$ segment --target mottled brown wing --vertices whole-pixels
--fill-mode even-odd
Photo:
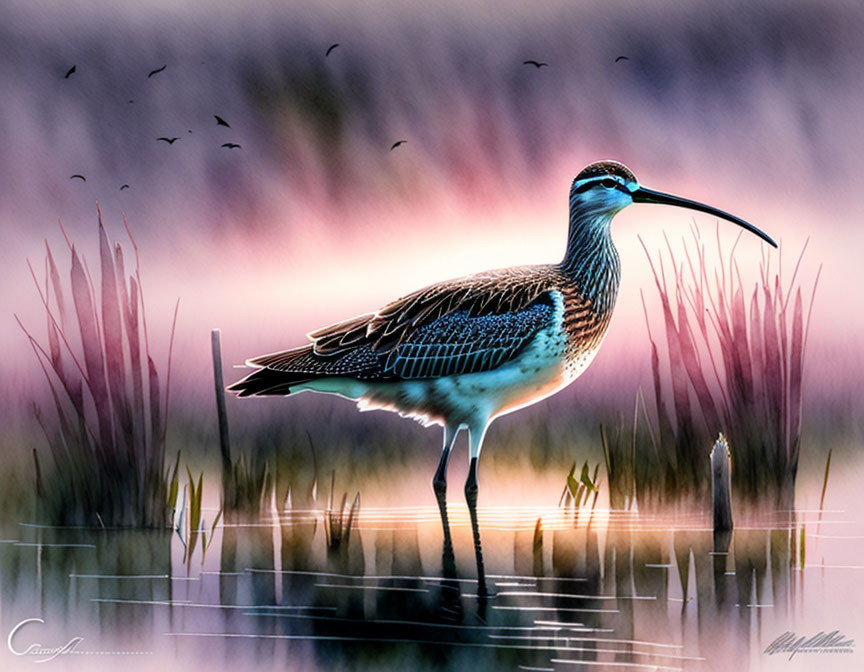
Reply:
[[[399,344],[379,355],[383,361],[379,378],[422,379],[483,372],[495,369],[520,355],[541,330],[552,326],[555,309],[554,297],[545,291],[526,307],[498,314],[488,313],[471,317],[468,310],[456,310],[407,333]]]
[[[360,342],[366,337],[369,321],[374,318],[375,313],[369,313],[352,318],[348,320],[333,324],[306,334],[313,343],[315,353],[321,355],[334,354]]]
[[[469,318],[483,315],[499,315],[524,309],[542,293],[550,289],[552,274],[543,267],[518,267],[483,273],[437,284],[417,291],[390,303],[374,314],[362,316],[309,333],[315,355],[337,355],[366,342],[371,344],[375,353],[388,352],[407,340],[418,330],[446,315],[458,312],[466,313]]]
[[[251,360],[251,364],[262,367],[229,388],[240,396],[289,394],[294,387],[316,379],[332,377],[348,377],[363,381],[392,381],[436,378],[494,370],[517,357],[533,342],[539,332],[553,325],[557,302],[551,289],[543,292],[525,306],[498,313],[487,311],[472,316],[470,303],[455,304],[455,308],[431,321],[410,329],[402,328],[389,334],[400,333],[400,340],[388,350],[376,352],[370,339],[342,346],[331,354],[316,354],[312,344]],[[354,333],[358,328],[349,322],[341,334],[341,338]]]

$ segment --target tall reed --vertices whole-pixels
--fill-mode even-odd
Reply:
[[[718,236],[714,259],[707,259],[705,244],[694,229],[693,244],[684,243],[683,256],[679,261],[667,239],[665,252],[652,257],[643,241],[661,302],[666,355],[661,364],[660,343],[653,334],[646,306],[645,313],[651,350],[655,427],[661,452],[673,467],[674,485],[668,493],[677,499],[682,496],[705,497],[709,483],[708,452],[718,432],[727,436],[732,450],[732,488],[736,499],[752,502],[762,501],[786,510],[792,510],[801,434],[802,387],[806,335],[819,275],[814,279],[806,317],[799,272],[807,244],[799,256],[788,284],[782,280],[782,256],[776,271],[772,272],[770,256],[762,259],[758,280],[751,288],[744,285],[734,247],[725,257]]]
[[[135,259],[135,271],[127,275],[123,247],[118,243],[112,247],[97,206],[99,251],[98,293],[86,261],[64,233],[70,254],[69,284],[65,287],[52,250],[46,240],[45,277],[41,284],[31,264],[30,269],[46,316],[47,348],[34,338],[19,320],[46,377],[54,418],[49,421],[45,409],[34,404],[34,413],[48,440],[47,461],[34,452],[37,470],[37,489],[41,517],[55,524],[156,527],[170,526],[172,509],[168,502],[171,480],[164,462],[171,355],[179,301],[175,307],[164,383],[151,355],[142,295],[138,248],[124,220]]]

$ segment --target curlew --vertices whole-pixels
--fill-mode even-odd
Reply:
[[[776,243],[760,229],[728,213],[697,202],[642,187],[628,167],[612,160],[587,165],[574,179],[570,190],[569,236],[565,256],[560,263],[499,269],[434,284],[387,304],[379,310],[308,333],[311,342],[296,348],[250,359],[247,364],[257,370],[228,388],[242,396],[287,395],[308,390],[356,399],[361,409],[386,409],[443,427],[443,448],[433,482],[446,532],[446,473],[451,450],[459,431],[468,429],[470,468],[465,486],[480,574],[483,568],[476,514],[478,461],[487,429],[494,419],[544,399],[574,382],[593,360],[605,336],[615,304],[620,278],[619,258],[609,230],[614,215],[633,203],[667,204],[696,210],[733,222],[776,247]]]

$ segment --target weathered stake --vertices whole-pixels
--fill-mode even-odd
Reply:
[[[227,486],[227,480],[230,476],[232,469],[230,453],[230,446],[223,377],[221,349],[221,331],[214,328],[211,332],[211,338],[214,378],[219,430],[220,448],[223,470],[223,481]]]
[[[731,476],[730,469],[731,455],[727,440],[721,432],[710,453],[712,481],[713,524],[715,532],[727,532],[733,530],[733,523],[731,507]]]

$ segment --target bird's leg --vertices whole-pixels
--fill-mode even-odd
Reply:
[[[444,443],[441,456],[433,482],[433,489],[435,493],[441,519],[443,532],[442,561],[442,574],[445,580],[440,583],[440,602],[439,609],[442,622],[457,623],[462,622],[463,612],[461,600],[461,588],[457,578],[455,557],[449,523],[446,501],[446,472],[451,451],[460,427],[445,426],[444,433]]]
[[[444,537],[442,553],[442,562],[445,577],[455,577],[455,558],[453,549],[446,503],[446,472],[451,451],[459,431],[459,427],[445,425],[444,432],[444,443],[440,460],[433,482],[433,487],[438,505],[441,519]]]
[[[445,424],[444,433],[444,442],[442,451],[438,466],[433,481],[433,489],[439,502],[439,506],[446,496],[446,474],[449,461],[449,457],[459,431],[458,427],[454,428]]]
[[[477,468],[478,458],[472,457],[470,461],[469,473],[465,486],[465,495],[471,521],[478,578],[478,595],[485,596],[487,593],[487,588],[485,582],[485,573],[481,542],[476,509],[478,489],[477,472]]]
[[[478,596],[482,599],[488,596],[488,592],[485,580],[485,573],[476,507],[478,491],[478,483],[477,472],[479,456],[486,428],[485,423],[481,430],[469,430],[470,436],[470,460],[468,477],[465,484],[465,495],[471,521],[478,577]]]

